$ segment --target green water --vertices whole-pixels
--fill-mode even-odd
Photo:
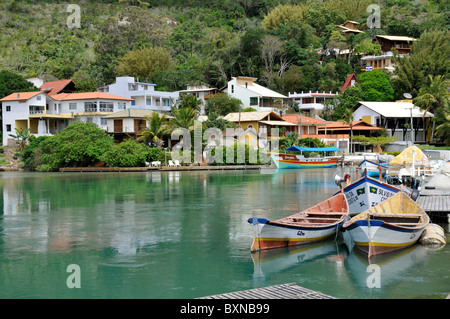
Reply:
[[[448,265],[450,253],[448,246],[436,251],[417,245],[410,249],[375,262],[380,266],[380,288],[369,288],[367,282],[369,274],[364,257],[347,249],[340,236],[324,242],[291,250],[278,250],[262,254],[250,254],[253,229],[247,222],[253,210],[261,209],[256,215],[271,219],[283,217],[310,206],[338,191],[332,180],[335,169],[282,170],[274,174],[263,174],[259,171],[112,173],[43,173],[1,172],[0,253],[0,298],[190,298],[279,284],[294,282],[301,286],[340,298],[444,298],[450,291],[450,269]],[[73,274],[66,269],[71,264],[79,265],[79,288],[68,288],[67,279]],[[448,236],[448,224],[443,224],[445,228]]]

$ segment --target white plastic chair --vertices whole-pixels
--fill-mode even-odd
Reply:
[[[169,160],[169,162],[168,166],[171,167],[175,167],[175,165],[172,160]]]
[[[175,166],[181,166],[181,165],[178,160],[175,160]]]

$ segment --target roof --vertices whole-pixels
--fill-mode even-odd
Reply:
[[[400,36],[382,35],[378,35],[375,37],[379,38],[382,38],[393,41],[417,41],[417,39],[415,38],[404,36]]]
[[[284,98],[289,98],[286,96],[281,94],[262,86],[254,82],[257,78],[245,77],[237,77],[236,80],[236,85],[237,85],[250,91],[256,93],[261,96],[265,97]],[[241,84],[244,80],[248,80],[247,86]]]
[[[313,152],[320,151],[340,151],[340,149],[335,146],[325,147],[312,148],[299,146],[292,146],[288,148],[284,151],[309,151]]]
[[[349,75],[348,75],[344,84],[341,89],[341,92],[343,92],[347,89],[350,84],[352,79],[354,78],[355,80],[355,84],[357,81],[357,79],[355,74],[353,73]]]
[[[1,99],[0,100],[1,101],[25,101],[30,99],[42,93],[44,93],[40,91],[37,91],[33,92],[16,92],[9,95]]]
[[[273,120],[269,121],[260,121],[260,123],[261,123],[273,126],[297,126],[297,124],[292,123],[284,121],[280,121]]]
[[[96,99],[122,100],[127,101],[131,101],[135,99],[118,96],[107,93],[96,91],[96,92],[74,93],[63,93],[55,95],[52,96],[53,99],[61,101],[74,100]]]
[[[424,111],[418,107],[409,102],[366,102],[360,101],[353,107],[353,111],[357,109],[362,105],[381,115],[385,117],[392,118],[407,118],[412,117],[416,118],[423,117]],[[434,117],[433,113],[427,112],[425,117]],[[412,113],[410,112],[412,107]]]
[[[305,116],[301,116],[298,114],[288,114],[283,116],[283,119],[288,122],[297,124],[301,122],[301,124],[310,124],[323,125],[329,122]]]
[[[334,121],[336,122],[331,122],[328,124],[324,126],[319,128],[319,130],[325,130],[341,131],[345,131],[350,130],[350,125],[339,121]],[[374,130],[382,130],[384,129],[370,124],[360,120],[358,121],[352,121],[352,129],[356,131],[361,130],[365,130],[369,131]]]
[[[128,109],[122,110],[106,116],[102,117],[107,119],[122,118],[145,118],[146,116],[150,116],[154,113],[158,113],[162,118],[163,113],[155,112],[150,110],[138,109],[133,109],[132,108]],[[168,116],[166,117],[168,118],[172,118],[174,117]]]
[[[236,112],[227,114],[224,118],[225,120],[233,122],[238,122],[239,120],[239,113],[240,115],[240,121],[259,121],[261,120],[270,114],[272,118],[272,116],[276,117],[277,120],[281,119],[281,117],[275,113],[270,111],[256,111],[252,112]]]
[[[45,92],[49,95],[51,96],[57,94],[63,90],[69,83],[73,82],[70,78],[65,80],[51,81],[43,83],[43,84],[40,89]]]

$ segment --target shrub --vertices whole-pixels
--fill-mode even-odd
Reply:
[[[114,145],[107,151],[101,156],[101,160],[105,162],[108,166],[113,167],[135,167],[144,166],[149,152],[149,147],[142,143],[139,143],[134,140],[129,139],[119,144]]]

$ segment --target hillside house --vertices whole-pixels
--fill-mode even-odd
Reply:
[[[244,108],[252,107],[258,111],[263,111],[276,112],[283,111],[287,106],[288,97],[260,85],[256,83],[257,78],[249,77],[233,77],[228,83],[226,91],[230,96],[241,100]]]
[[[156,84],[135,81],[135,77],[116,77],[116,82],[106,86],[98,88],[98,91],[108,93],[127,98],[132,99],[132,107],[136,109],[142,109],[163,112],[170,112],[173,104],[175,104],[179,96],[179,92],[168,92],[155,90]]]
[[[25,128],[29,128],[34,136],[54,135],[75,121],[90,122],[106,130],[106,121],[102,117],[111,113],[130,107],[132,99],[122,97],[100,92],[76,93],[62,93],[50,95],[42,91],[35,92],[21,92],[13,93],[1,99],[2,105],[3,123],[2,127],[3,135],[3,145],[7,145],[14,140],[8,134],[15,134],[15,129]]]

